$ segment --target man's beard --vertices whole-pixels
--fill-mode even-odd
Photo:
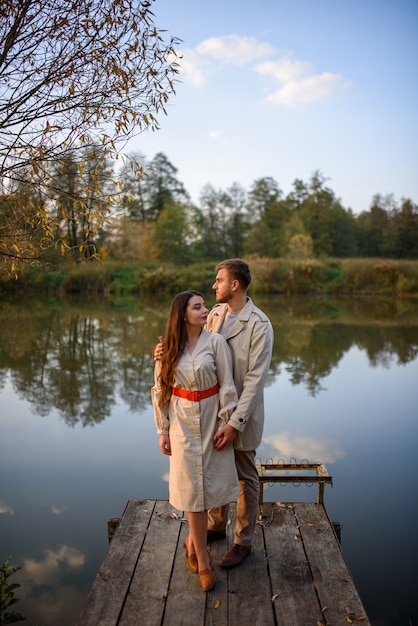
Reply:
[[[232,296],[232,294],[233,293],[229,292],[228,293],[221,295],[216,294],[216,299],[218,303],[227,303],[231,300]]]

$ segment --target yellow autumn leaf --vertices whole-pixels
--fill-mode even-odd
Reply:
[[[220,599],[217,599],[214,605],[214,609],[216,609],[220,606],[221,602]]]

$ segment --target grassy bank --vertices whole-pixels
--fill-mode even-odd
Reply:
[[[401,297],[418,296],[418,261],[371,259],[324,259],[298,260],[249,258],[253,276],[252,293],[266,294],[273,293],[291,295],[302,294],[355,295],[383,295]],[[81,293],[127,295],[160,293],[173,294],[192,287],[206,293],[213,283],[215,274],[213,263],[196,264],[185,267],[170,264],[94,262],[59,267],[59,269],[47,268],[27,268],[18,279],[0,279],[0,291],[3,296],[24,293],[48,294]]]

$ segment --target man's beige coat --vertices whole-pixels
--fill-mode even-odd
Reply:
[[[233,376],[239,399],[237,408],[232,415],[228,423],[238,431],[234,444],[236,450],[255,450],[261,442],[264,423],[264,386],[266,382],[270,366],[274,336],[272,326],[267,316],[247,297],[247,304],[240,312],[234,324],[225,337],[232,352],[233,370]],[[222,327],[227,311],[227,304],[216,304],[209,314],[206,327],[209,331],[222,333]]]

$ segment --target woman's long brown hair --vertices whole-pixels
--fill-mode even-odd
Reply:
[[[174,383],[174,373],[179,359],[185,348],[187,338],[185,330],[185,315],[188,303],[191,297],[196,296],[204,297],[198,292],[191,290],[178,293],[172,301],[166,327],[163,352],[160,358],[161,364],[159,379],[161,387],[161,395],[159,405],[162,406],[170,399],[172,387]]]

